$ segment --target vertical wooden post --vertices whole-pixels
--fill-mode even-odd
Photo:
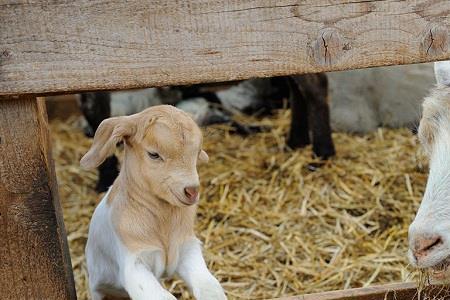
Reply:
[[[72,270],[60,204],[58,197],[57,187],[49,140],[47,117],[43,101],[29,96],[6,99],[0,98],[0,299],[76,299]]]

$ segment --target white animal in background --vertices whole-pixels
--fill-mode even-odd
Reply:
[[[419,268],[430,268],[435,279],[448,281],[449,277],[450,255],[450,62],[435,62],[435,72],[437,84],[430,96],[426,97],[423,106],[423,114],[419,128],[419,138],[430,159],[430,171],[425,193],[419,209],[414,221],[409,228],[409,257],[412,264]]]
[[[86,249],[86,255],[91,295],[94,300],[99,300],[106,296],[115,297],[129,297],[134,300],[167,299],[177,299],[162,287],[159,281],[161,277],[176,274],[185,281],[197,300],[220,300],[227,299],[218,281],[208,270],[202,255],[201,246],[194,232],[194,223],[199,195],[199,179],[197,171],[197,164],[207,162],[209,157],[202,149],[202,134],[198,126],[187,114],[172,106],[162,105],[152,107],[131,116],[115,117],[104,120],[96,131],[92,147],[81,160],[82,167],[89,169],[95,168],[114,152],[117,143],[123,141],[125,146],[123,164],[118,177],[96,209],[91,221]]]
[[[426,63],[410,65],[382,67],[326,73],[330,81],[331,115],[332,130],[339,131],[361,133],[371,132],[381,126],[394,128],[409,127],[415,128],[421,116],[421,105],[425,96],[434,83],[433,64]]]

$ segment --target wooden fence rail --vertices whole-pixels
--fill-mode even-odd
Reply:
[[[415,63],[449,58],[450,1],[442,0],[271,0],[195,0],[65,1],[43,1],[0,0],[0,95],[54,93],[104,89],[120,89],[242,79],[246,78],[359,68],[386,65]]]
[[[428,287],[419,291],[415,283],[399,283],[395,284],[389,284],[363,288],[359,288],[327,292],[318,293],[299,296],[280,298],[277,300],[429,300],[433,299],[438,300],[443,300],[450,299],[450,293],[449,291],[450,287],[435,285],[428,286]]]

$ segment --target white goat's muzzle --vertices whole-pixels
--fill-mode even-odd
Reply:
[[[437,280],[445,280],[449,277],[450,255],[450,241],[449,236],[450,230],[445,229],[450,227],[440,226],[433,226],[434,220],[426,220],[422,219],[418,220],[416,219],[409,228],[409,246],[408,257],[412,265],[421,269],[430,269],[432,277]]]

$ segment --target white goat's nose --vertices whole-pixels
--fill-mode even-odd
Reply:
[[[418,263],[420,263],[420,260],[426,257],[438,249],[443,243],[442,236],[437,233],[432,233],[418,232],[410,236],[410,249],[412,252]]]

